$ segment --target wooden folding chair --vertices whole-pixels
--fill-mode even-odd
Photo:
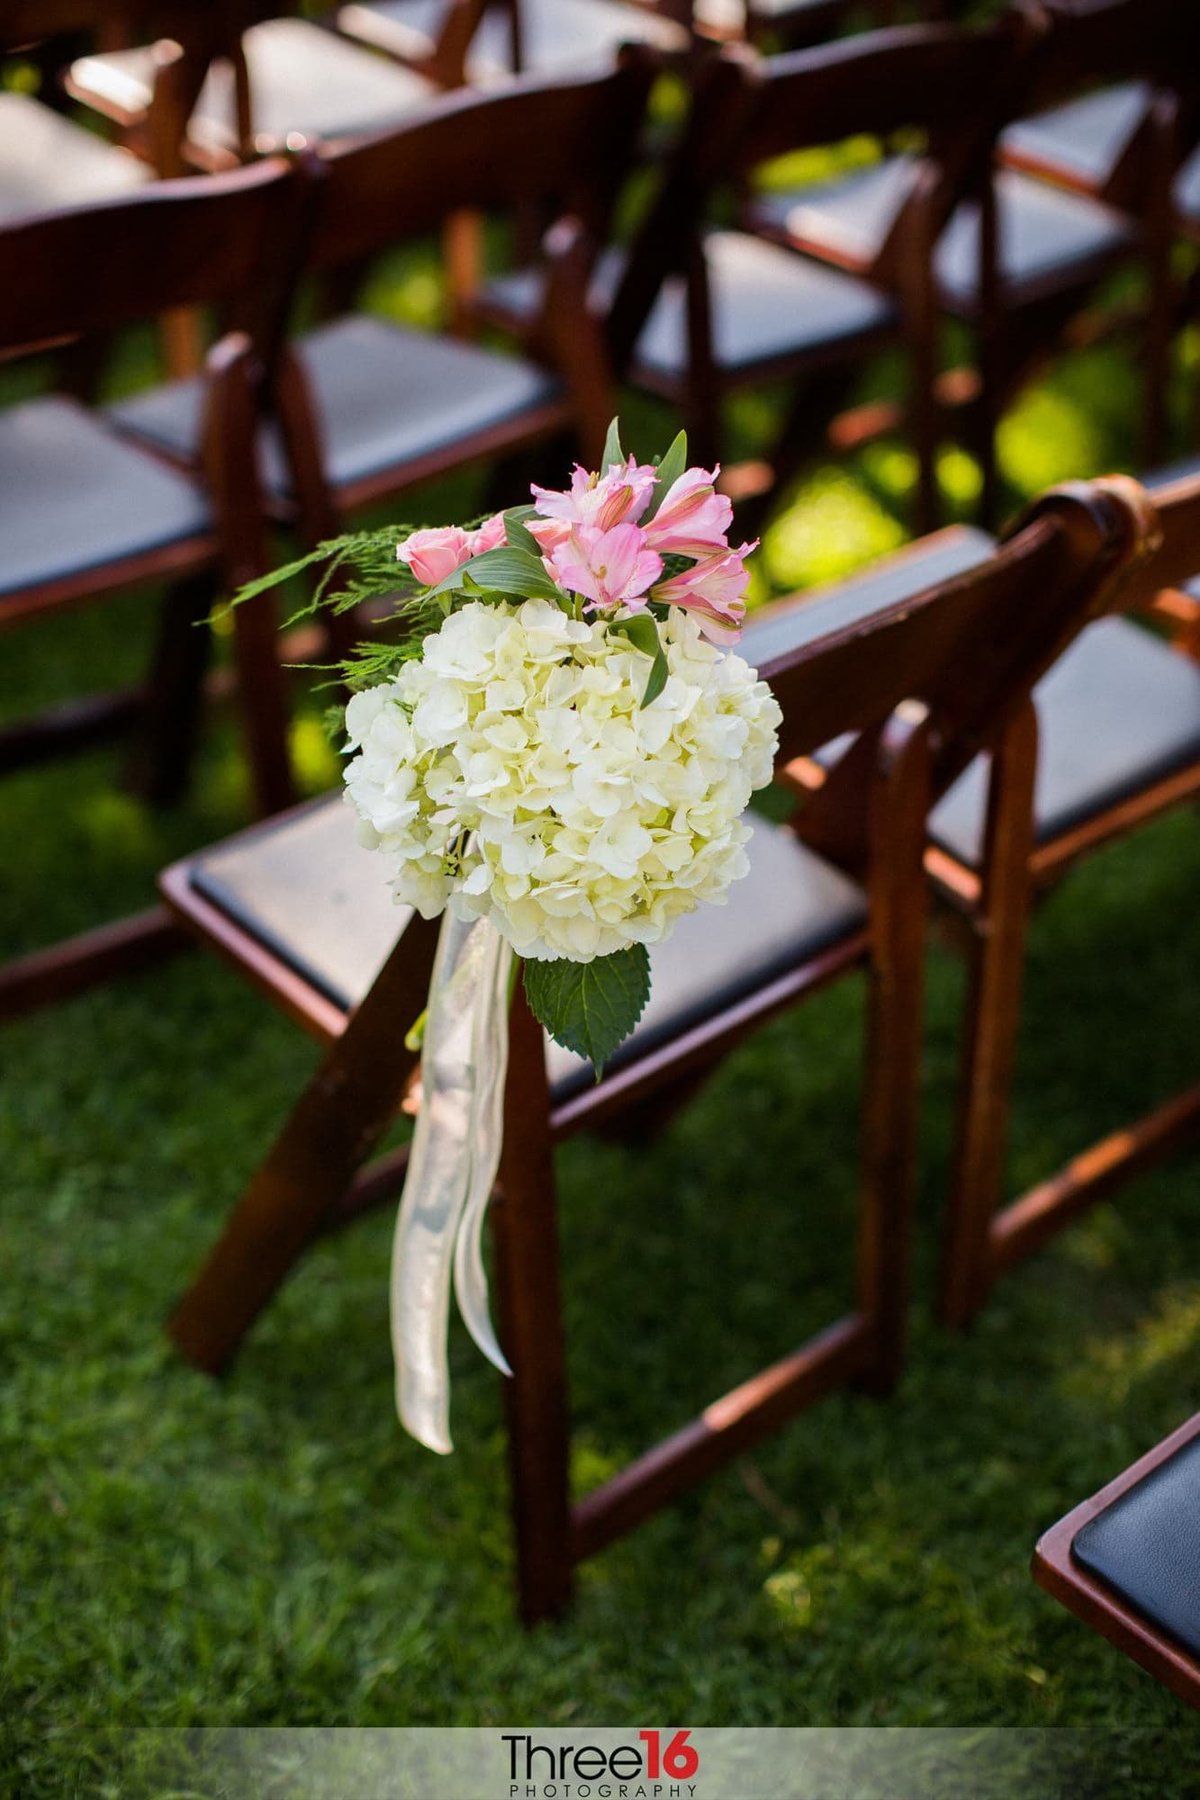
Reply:
[[[951,403],[961,408],[964,434],[982,469],[981,517],[994,524],[1000,498],[994,445],[999,418],[1034,367],[1057,349],[1068,327],[1105,279],[1126,265],[1145,268],[1148,292],[1144,360],[1147,456],[1158,442],[1171,318],[1169,270],[1172,130],[1153,107],[1103,199],[1058,189],[1012,168],[988,174],[951,214],[932,253],[936,308],[970,327],[976,344],[974,378],[943,386],[939,426],[949,421]],[[835,267],[861,275],[871,268],[891,230],[910,158],[901,151],[847,178],[820,187],[757,196],[747,217],[763,234]],[[982,119],[995,134],[1053,91],[1082,87],[1111,68],[1123,37],[1140,47],[1128,55],[1145,61],[1144,42],[1155,13],[1137,0],[1100,0],[1085,11],[1056,16],[1050,31],[1038,38],[1044,16],[1034,7],[1023,7],[1029,27],[1023,56],[1011,67],[1014,78],[978,89]]]
[[[766,59],[727,49],[699,76],[688,125],[626,258],[613,254],[598,269],[592,306],[605,314],[611,361],[619,374],[681,409],[696,457],[707,462],[719,456],[721,400],[736,389],[784,381],[795,388],[773,464],[758,486],[783,479],[818,442],[865,361],[887,346],[901,344],[910,363],[911,429],[920,467],[919,520],[925,529],[936,521],[936,414],[933,402],[937,322],[930,257],[936,233],[974,176],[971,148],[990,88],[1002,77],[1013,49],[1008,28],[980,34],[953,26],[928,26],[866,34],[817,49]],[[723,188],[746,186],[760,164],[791,151],[840,141],[853,133],[885,134],[922,123],[930,129],[928,151],[899,170],[890,229],[852,272],[828,267],[745,230],[705,230],[706,217]],[[518,331],[531,298],[529,281],[518,277],[491,282],[479,297],[482,316]]]
[[[44,98],[5,89],[0,92],[0,225],[21,216],[128,194],[152,176],[143,161],[80,126]],[[119,27],[128,14],[145,9],[134,0],[11,0],[0,13],[0,58],[19,53],[40,58],[44,79],[52,82],[56,73],[48,51],[51,45]]]
[[[964,1324],[983,1302],[995,1280],[1085,1208],[1189,1139],[1200,1120],[1200,1086],[1077,1155],[1061,1172],[1002,1205],[1009,1104],[1019,1019],[1026,927],[1031,904],[1081,857],[1200,794],[1200,662],[1195,653],[1200,603],[1186,589],[1200,571],[1200,478],[1197,474],[1153,489],[1164,541],[1120,597],[1125,608],[1149,608],[1156,603],[1176,624],[1189,619],[1191,646],[1172,647],[1126,618],[1104,619],[1089,630],[1038,691],[1036,706],[990,772],[977,765],[932,817],[928,870],[939,893],[967,924],[971,974],[957,1143],[949,1206],[941,1305],[946,1322]]]
[[[254,444],[261,368],[299,252],[304,183],[290,166],[277,161],[226,177],[158,183],[129,198],[17,222],[0,230],[0,258],[19,275],[0,290],[0,355],[14,355],[117,329],[180,306],[227,307],[230,329],[213,350],[198,394],[204,451],[199,478],[184,475],[117,436],[101,416],[70,399],[48,393],[0,411],[0,629],[149,583],[166,586],[158,645],[146,689],[76,701],[0,730],[0,770],[10,770],[132,724],[148,736],[149,789],[165,799],[182,781],[195,720],[206,637],[199,629],[222,582],[232,590],[265,566]],[[175,935],[158,909],[0,969],[0,1016],[54,998],[156,953]],[[269,811],[292,798],[286,748],[286,707],[270,603],[235,614],[236,650],[248,751],[259,805]]]
[[[567,1605],[573,1567],[822,1394],[851,1380],[884,1392],[903,1361],[924,933],[922,855],[927,809],[984,741],[1005,740],[1034,680],[1079,629],[1141,544],[1147,527],[1141,491],[1129,485],[1081,487],[1049,498],[987,565],[859,621],[815,608],[808,642],[762,667],[782,706],[781,763],[847,732],[850,743],[826,786],[790,828],[755,825],[750,874],[721,909],[700,909],[651,953],[655,992],[638,1028],[597,1084],[587,1066],[546,1043],[518,988],[513,1003],[504,1149],[493,1216],[501,1335],[516,1377],[506,1385],[522,1614],[530,1623]],[[572,1509],[567,1476],[568,1425],[556,1243],[553,1144],[573,1131],[628,1115],[661,1115],[755,1025],[851,970],[866,970],[868,995],[856,1297],[847,1315],[737,1388]],[[379,869],[356,845],[351,810],[334,798],[171,867],[161,888],[176,916],[325,1045],[327,1054],[171,1322],[172,1336],[192,1362],[215,1373],[227,1366],[247,1330],[310,1242],[396,1187],[405,1152],[366,1163],[402,1103],[416,1065],[401,1024],[424,1010],[436,927],[414,919],[399,926]]]
[[[691,37],[673,1],[637,0],[488,0],[463,56],[464,78],[476,86],[491,86],[517,72],[557,77],[614,62],[621,47],[641,42],[664,59],[681,59],[691,50]],[[417,67],[430,42],[437,15],[431,0],[353,0],[337,8],[333,16],[340,32]]]
[[[537,206],[559,222],[549,235],[542,309],[527,355],[522,357],[353,313],[303,334],[280,357],[273,395],[278,427],[262,444],[265,491],[281,516],[295,518],[306,543],[336,535],[348,512],[450,469],[511,452],[565,432],[591,456],[598,456],[613,404],[602,344],[587,318],[583,295],[643,110],[654,64],[635,58],[611,73],[545,83],[527,77],[492,95],[447,95],[418,124],[362,142],[329,147],[315,170],[318,198],[305,267],[321,275],[356,266],[389,245],[426,234],[465,209],[504,213]],[[188,466],[196,454],[196,390],[186,382],[121,404],[110,415],[120,429]]]
[[[1200,1484],[1200,1413],[1049,1530],[1038,1543],[1032,1565],[1035,1578],[1045,1590],[1191,1706],[1200,1710]]]
[[[983,1303],[995,1280],[1087,1205],[1188,1139],[1200,1114],[1200,1089],[1190,1091],[1075,1158],[1065,1170],[1005,1205],[1001,1201],[1027,921],[1032,905],[1082,857],[1175,806],[1194,801],[1200,788],[1200,469],[1200,462],[1155,480],[1152,491],[1163,521],[1164,543],[1120,598],[1127,609],[1152,613],[1174,643],[1125,618],[1111,617],[1093,624],[1040,684],[1022,726],[997,759],[979,759],[931,812],[927,873],[969,955],[970,985],[940,1307],[946,1322],[963,1326]],[[960,526],[923,542],[835,589],[829,600],[864,615],[948,572],[975,567],[992,552],[990,536]],[[794,645],[806,628],[804,602],[775,609],[773,648]],[[827,755],[797,761],[788,775],[804,792],[818,789]]]
[[[1128,7],[1113,0],[1038,0],[1053,27],[1033,101],[1037,110],[1006,128],[1000,139],[1000,159],[1008,166],[1045,178],[1060,186],[1128,209],[1141,201],[1140,163],[1148,137],[1163,128],[1154,124],[1153,113],[1165,101],[1177,116],[1194,112],[1196,78],[1185,38],[1195,20],[1186,0],[1149,0],[1132,15]],[[1185,148],[1187,120],[1183,117],[1179,150]]]
[[[261,0],[212,0],[189,31],[188,89],[182,109],[180,155],[190,167],[218,172],[252,156],[276,154],[299,141],[325,141],[379,132],[420,114],[440,90],[462,82],[462,61],[484,0],[444,0],[441,23],[419,71],[373,55],[339,34],[296,15],[297,6]],[[68,72],[67,87],[72,96],[112,122],[136,144],[142,143],[159,73],[154,46],[144,41],[125,48],[78,59]]]

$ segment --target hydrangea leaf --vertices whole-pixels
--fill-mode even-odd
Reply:
[[[555,1041],[592,1063],[598,1081],[613,1053],[637,1025],[650,994],[649,955],[645,945],[635,945],[586,963],[563,960],[523,962],[525,993],[533,1013]]]
[[[685,432],[680,430],[657,466],[657,481],[641,523],[645,524],[656,515],[666,494],[674,483],[687,469],[687,440]]]
[[[501,546],[474,557],[427,591],[425,598],[429,599],[472,586],[482,591],[516,595],[528,598],[547,598],[561,605],[563,598],[561,591],[546,573],[540,557],[520,548]]]
[[[659,635],[657,621],[650,612],[646,611],[614,624],[611,629],[629,639],[638,650],[651,657],[652,665],[640,706],[643,710],[661,693],[667,680],[668,670]]]

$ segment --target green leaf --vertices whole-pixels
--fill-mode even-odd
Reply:
[[[687,440],[685,432],[680,430],[658,465],[658,478],[647,509],[641,521],[643,525],[657,513],[666,494],[677,479],[685,472],[687,465]]]
[[[547,598],[561,604],[563,593],[546,573],[540,557],[520,548],[501,546],[476,556],[427,591],[426,599],[466,589],[470,584],[486,592],[497,592],[529,598]]]
[[[628,462],[620,441],[618,417],[614,417],[609,425],[602,454],[599,472],[601,476],[614,464],[623,466]]]
[[[640,703],[640,709],[647,707],[662,691],[667,679],[668,670],[660,639],[657,620],[648,610],[610,625],[610,631],[626,636],[635,647],[653,660],[646,688]]]
[[[625,636],[637,649],[654,658],[660,647],[656,620],[647,612],[641,612],[626,619],[616,621],[609,626],[610,632]]]
[[[526,997],[536,1018],[559,1044],[590,1061],[599,1080],[614,1051],[635,1028],[650,995],[649,955],[645,946],[635,945],[584,964],[565,960],[523,962],[523,975]]]
[[[660,647],[655,657],[641,702],[639,710],[647,708],[665,688],[668,675],[668,669],[665,657]]]
[[[313,565],[328,558],[339,546],[337,541],[323,544],[301,557],[243,585],[229,603],[232,607],[239,605],[282,584]],[[305,612],[315,610],[315,606],[310,606]]]
[[[526,527],[521,515],[530,516],[534,509],[530,507],[506,511],[504,515],[506,540],[509,547],[520,550],[538,559],[540,564],[541,552],[537,541]]]

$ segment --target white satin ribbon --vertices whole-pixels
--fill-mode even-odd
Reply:
[[[503,1373],[511,1373],[491,1327],[482,1250],[483,1220],[499,1165],[508,1051],[508,994],[512,949],[487,920],[460,921],[447,912],[442,921],[432,975],[421,1063],[422,1095],[394,1237],[391,1278],[391,1325],[395,1364],[397,1411],[404,1428],[429,1449],[450,1453],[447,1334],[451,1273],[462,1317],[478,1347]]]

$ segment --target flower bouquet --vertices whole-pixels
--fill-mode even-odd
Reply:
[[[508,1370],[489,1320],[481,1241],[483,1219],[499,1161],[509,998],[517,964],[531,1011],[556,1041],[590,1062],[597,1075],[638,1022],[650,992],[649,948],[701,902],[722,902],[730,883],[747,873],[745,805],[772,776],[779,711],[771,692],[729,647],[740,635],[751,543],[730,548],[731,502],[714,488],[716,472],[687,467],[684,435],[654,464],[625,456],[614,420],[598,473],[576,467],[569,490],[532,489],[533,500],[474,527],[359,533],[323,546],[272,581],[323,558],[330,561],[313,603],[343,608],[387,595],[403,628],[397,640],[364,646],[341,671],[348,685],[346,796],[359,815],[361,842],[378,852],[396,900],[429,918],[445,913],[422,1035],[422,1100],[397,1227],[391,1289],[398,1407],[403,1424],[432,1449],[450,1449],[445,1341],[451,1273],[464,1321],[486,1356]],[[329,597],[335,571],[354,571],[336,600]]]

